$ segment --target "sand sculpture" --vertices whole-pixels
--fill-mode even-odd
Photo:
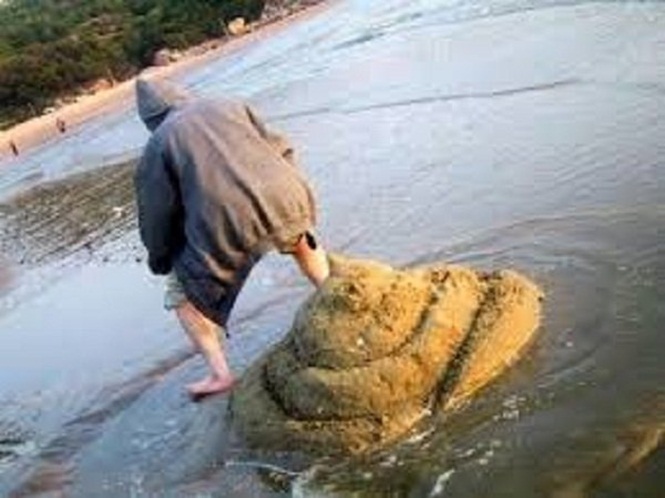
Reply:
[[[512,271],[481,273],[461,266],[444,264],[407,270],[397,270],[380,263],[332,256],[331,261],[332,274],[322,288],[305,301],[297,313],[291,329],[284,339],[249,368],[234,392],[231,401],[231,411],[234,422],[251,445],[271,448],[359,453],[398,437],[433,410],[451,410],[514,363],[539,325],[541,292],[532,282]]]

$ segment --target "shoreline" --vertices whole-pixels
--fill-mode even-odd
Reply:
[[[77,100],[50,113],[41,115],[17,124],[10,129],[0,132],[0,163],[14,159],[19,161],[22,154],[67,134],[67,130],[61,133],[58,128],[59,123],[64,123],[68,130],[78,127],[106,112],[119,112],[127,109],[134,105],[133,98],[135,80],[139,77],[158,78],[162,77],[177,76],[190,69],[199,67],[215,59],[225,56],[278,33],[295,23],[309,19],[329,6],[332,2],[328,0],[319,0],[304,4],[280,17],[269,18],[256,22],[247,33],[237,36],[212,39],[185,50],[181,59],[164,66],[152,66],[145,68],[134,76],[117,84],[110,88],[100,90],[92,94],[80,96]],[[12,153],[12,142],[18,148],[18,156]]]

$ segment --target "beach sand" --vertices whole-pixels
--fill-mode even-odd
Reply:
[[[262,20],[246,34],[234,37],[209,40],[198,46],[188,49],[180,59],[166,66],[155,66],[144,69],[139,75],[119,83],[111,88],[101,90],[95,93],[81,96],[74,102],[66,105],[53,112],[30,119],[0,133],[0,160],[12,156],[11,143],[15,144],[20,154],[32,148],[57,138],[60,134],[57,124],[60,119],[69,129],[79,126],[87,121],[107,112],[116,112],[134,105],[133,95],[135,79],[139,76],[158,77],[176,77],[191,69],[204,65],[215,59],[230,54],[251,44],[265,39],[281,31],[292,24],[310,18],[331,4],[327,1],[309,2],[290,15],[277,19]]]

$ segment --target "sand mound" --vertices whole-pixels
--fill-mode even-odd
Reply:
[[[233,395],[230,406],[234,420],[251,445],[287,449],[363,452],[374,444],[388,441],[402,434],[432,409],[452,409],[509,366],[518,356],[538,326],[541,292],[533,283],[510,270],[484,274],[459,266],[443,265],[402,271],[374,262],[348,259],[331,256],[332,274],[325,284],[302,305],[287,336],[247,371]]]

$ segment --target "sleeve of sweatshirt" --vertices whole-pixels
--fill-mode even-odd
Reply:
[[[180,193],[173,173],[165,159],[163,152],[156,142],[150,140],[138,165],[135,176],[135,187],[137,203],[139,230],[141,238],[148,252],[149,259],[148,263],[152,272],[156,274],[166,274],[171,271],[173,258],[181,248],[184,239],[183,228],[183,213]]]
[[[295,159],[295,155],[293,147],[287,138],[280,133],[272,129],[268,128],[255,110],[247,104],[244,104],[245,111],[251,123],[257,130],[262,138],[264,138],[277,152],[281,156],[292,165],[296,166]]]

